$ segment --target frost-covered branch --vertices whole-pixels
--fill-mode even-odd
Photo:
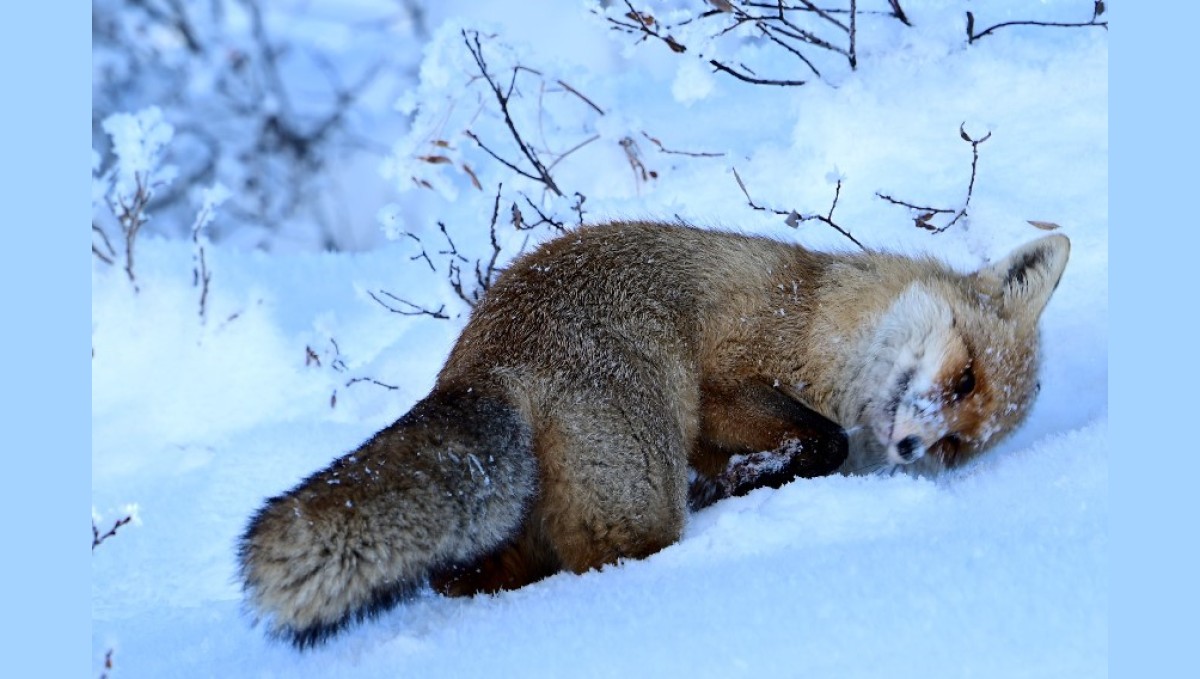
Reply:
[[[193,223],[191,231],[193,248],[193,287],[200,287],[199,308],[199,316],[203,324],[207,319],[207,303],[212,272],[208,268],[205,245],[206,239],[202,239],[201,232],[214,220],[216,208],[230,197],[229,191],[222,184],[217,184],[201,192],[201,206]]]
[[[219,181],[233,190],[220,222],[207,232],[213,242],[235,234],[244,245],[268,247],[284,228],[301,238],[317,239],[313,246],[336,250],[348,244],[335,224],[353,222],[333,213],[354,209],[341,202],[331,170],[370,156],[379,159],[391,152],[386,133],[378,122],[391,114],[389,89],[411,80],[418,49],[396,49],[396,41],[424,40],[424,9],[417,0],[377,3],[348,10],[353,17],[354,50],[347,50],[328,34],[346,29],[346,12],[258,0],[107,0],[93,3],[93,145],[109,165],[114,154],[101,139],[101,121],[116,113],[158,105],[175,125],[179,143],[171,158],[179,167],[178,181],[153,195],[149,208],[158,218],[151,228],[163,235],[187,239],[192,215],[190,197],[196,187]],[[101,223],[118,243],[117,227]]]
[[[133,194],[129,196],[118,196],[110,200],[110,206],[120,225],[124,237],[125,271],[129,280],[133,285],[135,290],[138,290],[134,268],[134,245],[142,226],[146,223],[145,214],[145,209],[150,200],[151,193],[146,184],[145,176],[138,172],[135,176],[135,189]]]
[[[169,185],[177,173],[174,167],[163,164],[163,159],[174,132],[173,127],[164,121],[162,111],[154,106],[134,114],[123,113],[111,115],[103,121],[103,128],[111,137],[115,160],[109,168],[98,176],[93,175],[93,209],[96,209],[95,201],[102,199],[112,217],[116,219],[124,240],[124,269],[136,292],[138,288],[135,272],[135,246],[139,233],[150,218],[146,210],[159,188]],[[111,252],[115,255],[104,231],[93,220],[93,233],[99,233]],[[93,247],[93,253],[102,254]]]

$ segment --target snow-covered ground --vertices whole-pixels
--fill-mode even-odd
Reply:
[[[1108,35],[1103,29],[1010,28],[966,46],[960,2],[904,3],[914,27],[881,18],[862,20],[859,67],[795,88],[745,85],[653,40],[640,45],[573,2],[512,11],[433,9],[420,82],[396,113],[414,116],[387,167],[393,203],[358,206],[363,223],[379,218],[396,239],[361,254],[267,254],[208,244],[205,259],[213,276],[202,322],[190,241],[155,237],[152,221],[137,244],[137,294],[121,268],[95,261],[92,278],[92,506],[101,532],[136,506],[136,520],[96,548],[92,557],[92,655],[97,675],[110,649],[114,676],[1081,676],[1108,674]],[[427,391],[467,314],[447,280],[440,220],[468,258],[488,256],[487,230],[498,182],[504,182],[501,224],[515,201],[530,223],[533,205],[570,217],[570,198],[552,199],[496,162],[459,133],[468,126],[505,153],[513,153],[464,43],[462,29],[480,28],[490,68],[501,74],[515,60],[544,74],[522,85],[542,109],[522,109],[517,120],[558,153],[594,137],[554,167],[561,186],[584,194],[588,221],[620,216],[674,218],[768,235],[820,248],[854,248],[844,236],[814,220],[790,228],[781,216],[749,208],[732,169],[759,205],[825,214],[841,181],[834,219],[869,247],[938,255],[968,270],[1044,233],[1027,221],[1054,222],[1073,242],[1068,269],[1043,318],[1044,362],[1040,400],[1023,429],[978,463],[935,482],[902,476],[814,479],[729,500],[694,515],[681,542],[649,558],[578,576],[565,573],[515,592],[458,601],[426,594],[305,654],[266,638],[243,613],[235,570],[235,540],[256,507],[398,417]],[[935,236],[914,227],[911,212],[877,197],[878,192],[922,205],[961,208],[971,174],[972,146],[959,137],[960,129],[982,142],[968,219]],[[368,294],[383,291],[452,316],[446,320],[389,313]],[[543,228],[497,231],[506,257],[552,234]],[[1021,2],[979,22],[1046,16],[1044,3]],[[541,83],[561,80],[603,110],[602,114],[559,87],[536,99]],[[1052,2],[1075,21],[1091,8]],[[691,155],[662,153],[649,138]],[[451,163],[422,161],[438,148]],[[630,157],[656,175],[642,178]]]

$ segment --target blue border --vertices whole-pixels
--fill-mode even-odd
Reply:
[[[82,3],[10,3],[0,24],[0,70],[5,98],[0,124],[3,139],[4,265],[0,269],[4,326],[0,333],[0,359],[3,363],[3,481],[4,607],[9,624],[4,633],[4,673],[9,676],[93,676],[98,674],[90,659],[90,545],[86,525],[90,511],[90,253],[83,241],[90,215],[90,15]]]
[[[6,377],[4,492],[6,563],[4,602],[13,624],[5,635],[5,671],[13,676],[97,676],[90,650],[90,559],[85,526],[90,494],[90,389],[87,339],[90,335],[90,256],[86,247],[67,236],[86,232],[89,188],[90,111],[90,17],[79,4],[15,3],[0,24],[0,63],[7,103],[0,130],[6,151],[4,180],[6,265],[0,269],[5,325],[0,342]],[[1138,12],[1133,3],[1112,3],[1110,210],[1110,273],[1111,542],[1110,661],[1114,676],[1171,676],[1195,644],[1191,631],[1196,601],[1193,518],[1200,456],[1189,425],[1197,421],[1191,323],[1196,303],[1197,218],[1182,200],[1198,194],[1194,50],[1200,7],[1187,3]]]
[[[1190,335],[1197,313],[1198,221],[1195,208],[1183,202],[1197,198],[1198,112],[1194,54],[1200,10],[1193,2],[1151,9],[1133,2],[1111,7],[1110,176],[1110,495],[1111,499],[1110,670],[1114,676],[1173,676],[1186,666],[1194,666],[1197,562],[1194,558],[1200,452],[1194,431],[1200,419],[1197,407],[1196,335]]]

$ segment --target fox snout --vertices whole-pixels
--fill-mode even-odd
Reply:
[[[896,464],[904,464],[912,462],[918,459],[924,455],[925,448],[920,439],[914,435],[909,435],[889,446],[888,453],[889,460]]]
[[[888,413],[887,420],[875,428],[881,445],[885,450],[887,464],[895,466],[912,464],[925,456],[931,447],[946,434],[944,411],[946,407],[934,394],[914,394],[910,392],[900,398],[894,410]],[[911,390],[911,384],[905,379],[900,387],[906,391]]]
[[[941,438],[940,431],[933,427],[928,426],[933,423],[918,423],[911,421],[903,421],[898,417],[889,440],[885,442],[887,462],[892,465],[905,465],[913,463],[925,456],[930,446]],[[926,426],[916,426],[920,424],[925,424]]]

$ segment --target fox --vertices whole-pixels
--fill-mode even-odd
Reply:
[[[676,223],[619,221],[578,227],[513,260],[478,301],[428,394],[398,420],[289,490],[265,501],[238,540],[237,556],[247,609],[269,634],[304,649],[324,642],[345,628],[396,606],[424,587],[451,596],[515,589],[564,570],[579,573],[656,553],[679,540],[690,512],[721,499],[803,478],[902,471],[922,476],[960,467],[1000,441],[1023,422],[1038,392],[1039,320],[1064,271],[1071,243],[1061,233],[1042,237],[971,273],[961,273],[939,260],[878,251],[822,252],[780,240]]]

